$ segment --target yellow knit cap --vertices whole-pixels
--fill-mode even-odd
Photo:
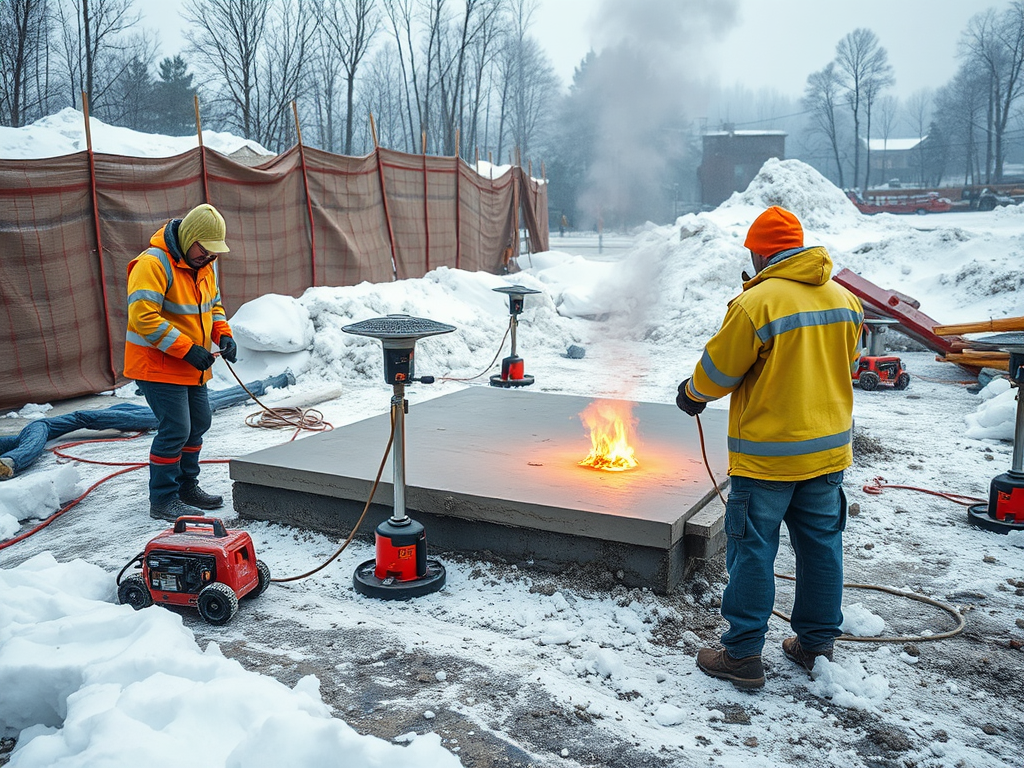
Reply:
[[[182,253],[186,253],[193,244],[197,242],[209,253],[218,254],[228,253],[230,250],[225,242],[226,226],[223,216],[212,206],[208,204],[202,204],[192,209],[182,220],[178,230],[178,239]]]

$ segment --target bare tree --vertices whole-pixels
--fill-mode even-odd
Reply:
[[[918,182],[924,185],[926,177],[925,163],[926,153],[926,144],[931,117],[931,108],[933,101],[932,93],[927,89],[922,89],[912,94],[905,102],[904,106],[905,120],[915,137],[920,139],[916,149],[916,157],[918,164]]]
[[[231,129],[239,130],[244,138],[257,138],[260,120],[256,109],[259,61],[272,4],[260,0],[188,0],[182,13],[189,26],[185,34],[198,67],[223,90],[219,98],[229,103],[224,116]]]
[[[271,148],[279,149],[294,136],[289,104],[303,92],[308,57],[319,19],[313,0],[188,0],[182,14],[192,27],[186,34],[197,68],[204,74],[222,118],[228,127]]]
[[[413,11],[412,0],[382,0],[384,9],[390,23],[390,28],[395,40],[398,53],[398,60],[404,96],[404,102],[407,118],[408,141],[406,148],[410,151],[416,151],[417,143],[417,130],[423,119],[413,120],[413,94],[410,90],[410,80],[415,84],[415,57],[412,28]],[[419,100],[417,92],[415,100],[418,109]]]
[[[854,125],[854,186],[857,187],[860,177],[860,137],[861,117],[865,115],[867,132],[865,140],[869,142],[872,105],[884,89],[894,82],[886,50],[879,46],[877,36],[870,29],[858,28],[844,37],[837,45],[836,65],[843,82],[846,100],[851,111]],[[865,186],[869,174],[865,170]]]
[[[346,116],[344,152],[350,155],[352,151],[352,143],[356,77],[359,67],[367,53],[373,39],[381,26],[375,0],[332,0],[323,7],[323,20],[326,39],[332,42],[345,74],[346,86]]]
[[[962,163],[965,184],[981,183],[978,131],[988,105],[987,84],[987,74],[976,62],[964,61],[952,81],[937,92],[935,102],[936,125],[946,144],[946,155],[952,163]],[[930,140],[934,152],[934,142]]]
[[[888,143],[896,126],[899,109],[899,101],[895,96],[888,95],[882,97],[878,100],[876,110],[878,117],[877,123],[883,143],[881,168],[883,182],[888,181],[887,177],[889,169],[887,162],[888,156]],[[866,178],[865,184],[869,183]]]
[[[80,92],[86,92],[91,107],[96,114],[103,114],[107,107],[115,108],[116,104],[106,104],[107,99],[115,82],[127,73],[136,55],[151,58],[152,54],[146,50],[151,45],[145,36],[128,37],[139,21],[139,15],[134,9],[134,0],[60,0],[57,4],[57,17],[61,26],[67,78],[72,102],[77,104]]]
[[[20,127],[38,114],[47,97],[46,88],[40,88],[40,73],[45,72],[48,64],[50,30],[48,0],[8,0],[0,4],[0,121],[13,127]]]
[[[1009,119],[1024,86],[1022,71],[1024,67],[1024,1],[1016,0],[1002,14],[991,9],[972,17],[961,39],[961,56],[975,60],[987,73],[989,105],[986,120],[988,128],[986,156],[986,181],[992,173],[996,182],[1002,180],[1004,157],[1004,137]]]
[[[810,112],[814,130],[824,136],[830,147],[836,166],[840,188],[845,187],[843,163],[840,156],[840,122],[837,112],[842,84],[834,62],[830,62],[823,70],[811,74],[808,79],[803,100],[804,108]]]

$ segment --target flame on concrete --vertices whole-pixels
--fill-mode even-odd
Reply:
[[[591,448],[589,455],[579,465],[606,471],[622,472],[638,467],[633,445],[636,441],[636,428],[637,420],[632,416],[633,403],[629,401],[615,400],[597,400],[588,405],[579,415],[585,427],[590,430]]]

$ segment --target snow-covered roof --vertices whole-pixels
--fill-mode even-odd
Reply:
[[[870,151],[905,151],[917,148],[927,137],[920,137],[918,138],[897,138],[881,139],[873,138],[868,143]]]
[[[721,130],[715,131],[707,131],[702,135],[709,136],[722,136],[727,135],[753,137],[756,136],[785,136],[789,134],[785,131],[781,130],[735,130],[731,131]]]

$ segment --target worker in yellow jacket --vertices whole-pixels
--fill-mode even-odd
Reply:
[[[677,406],[696,417],[709,402],[731,394],[728,435],[730,488],[725,517],[729,582],[723,594],[721,612],[729,624],[720,649],[702,648],[696,658],[700,670],[744,688],[757,688],[765,684],[761,653],[774,601],[774,567],[782,521],[786,522],[796,557],[796,595],[790,624],[797,634],[782,643],[786,656],[810,670],[819,656],[832,660],[832,646],[842,621],[842,533],[847,515],[842,473],[852,462],[852,368],[858,359],[863,310],[858,298],[830,279],[833,263],[821,246],[804,247],[803,230],[795,214],[774,205],[761,214],[750,227],[746,240],[756,275],[744,278],[743,292],[730,303],[721,329],[707,344],[693,375],[679,386]]]
[[[173,520],[182,515],[202,515],[203,511],[222,507],[223,497],[205,493],[198,484],[202,438],[211,425],[211,412],[206,385],[215,359],[210,347],[216,342],[225,361],[236,361],[236,345],[225,317],[213,262],[229,250],[225,241],[226,225],[222,215],[212,205],[204,204],[193,208],[184,218],[171,220],[151,237],[150,247],[128,265],[128,321],[125,351],[125,376],[136,381],[160,425],[151,447],[149,493],[151,518]]]

